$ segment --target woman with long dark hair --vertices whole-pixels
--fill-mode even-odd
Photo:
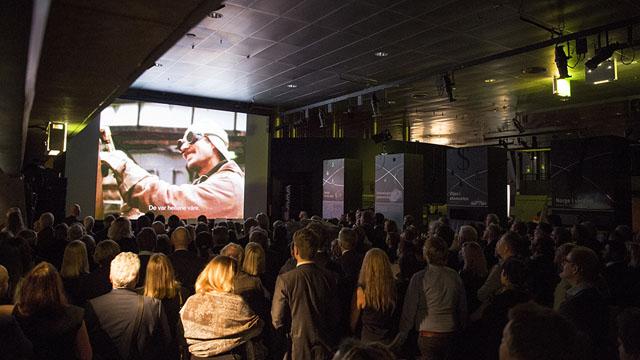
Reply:
[[[84,309],[68,304],[64,292],[61,278],[56,269],[50,263],[42,262],[31,270],[23,280],[13,312],[15,317],[26,336],[33,343],[34,359],[92,359],[92,350],[84,320]]]

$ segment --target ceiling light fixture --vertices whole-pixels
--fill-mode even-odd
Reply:
[[[484,82],[487,83],[492,83],[496,82],[496,79],[491,78],[489,79],[485,79]]]
[[[287,87],[290,88],[296,88],[299,86],[296,84],[288,84]]]
[[[586,68],[593,70],[597,68],[600,64],[610,58],[614,53],[614,52],[620,48],[620,46],[617,42],[609,45],[602,47],[597,50],[595,55],[589,60],[585,64]]]
[[[223,17],[223,14],[216,11],[214,11],[208,14],[208,18],[219,19]]]
[[[568,74],[568,66],[567,59],[572,58],[566,55],[562,45],[556,45],[555,50],[555,61],[559,74],[558,78],[561,79],[569,78],[572,76]]]
[[[553,94],[559,96],[563,98],[567,98],[571,96],[571,90],[570,81],[569,79],[565,79],[554,77],[553,78]]]
[[[612,58],[605,60],[601,63],[594,69],[587,69],[585,75],[585,82],[595,84],[593,85],[601,84],[618,80],[617,62],[614,56]]]
[[[390,54],[387,52],[382,51],[378,51],[374,53],[375,56],[380,57],[386,57]]]

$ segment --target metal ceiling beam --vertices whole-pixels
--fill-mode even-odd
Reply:
[[[140,89],[130,88],[125,93],[118,97],[120,99],[151,102],[166,103],[176,105],[197,107],[253,114],[271,116],[274,112],[274,108],[269,106],[252,103],[210,98],[188,95]]]

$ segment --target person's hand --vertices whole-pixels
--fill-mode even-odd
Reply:
[[[117,176],[121,175],[125,168],[127,162],[129,158],[124,152],[119,150],[115,151],[101,151],[99,154],[100,159],[103,164],[105,164],[110,167]]]

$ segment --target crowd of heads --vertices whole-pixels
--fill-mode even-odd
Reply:
[[[59,311],[77,299],[67,294],[70,281],[103,270],[113,289],[140,289],[140,294],[157,299],[173,299],[180,293],[181,285],[170,255],[179,251],[191,252],[205,264],[192,285],[196,295],[214,292],[232,293],[239,273],[262,279],[271,292],[276,276],[287,267],[316,261],[329,270],[336,268],[336,275],[348,277],[348,266],[340,262],[349,252],[360,254],[351,286],[361,288],[364,303],[372,310],[401,312],[406,291],[413,276],[429,266],[450,267],[460,274],[467,290],[479,291],[466,283],[468,274],[487,282],[495,271],[500,292],[515,291],[528,294],[529,301],[511,306],[504,312],[505,322],[498,351],[501,359],[578,359],[582,328],[556,310],[571,296],[571,289],[597,288],[608,306],[615,306],[617,317],[616,335],[620,359],[638,358],[640,351],[640,297],[640,243],[629,226],[619,226],[608,231],[585,222],[568,227],[542,220],[535,223],[500,219],[494,214],[488,214],[483,222],[469,222],[454,229],[446,217],[435,218],[423,227],[422,222],[407,214],[402,225],[368,209],[345,215],[340,219],[324,219],[301,212],[298,219],[272,222],[264,212],[240,222],[210,220],[201,215],[195,224],[189,224],[173,214],[166,219],[151,213],[143,214],[134,224],[126,217],[109,215],[99,222],[90,216],[80,219],[80,207],[72,206],[69,215],[70,222],[58,222],[50,212],[42,213],[29,229],[19,209],[12,209],[7,213],[0,243],[0,297],[5,304],[12,303],[22,316]],[[394,358],[399,352],[391,346],[348,340],[336,353],[336,359]],[[617,263],[624,267],[613,277],[607,271]],[[491,307],[494,297],[487,301],[472,299]],[[343,339],[349,338],[349,333],[340,333]],[[149,256],[141,266],[142,255]],[[482,307],[468,310],[482,312]],[[616,292],[622,285],[623,293]]]

